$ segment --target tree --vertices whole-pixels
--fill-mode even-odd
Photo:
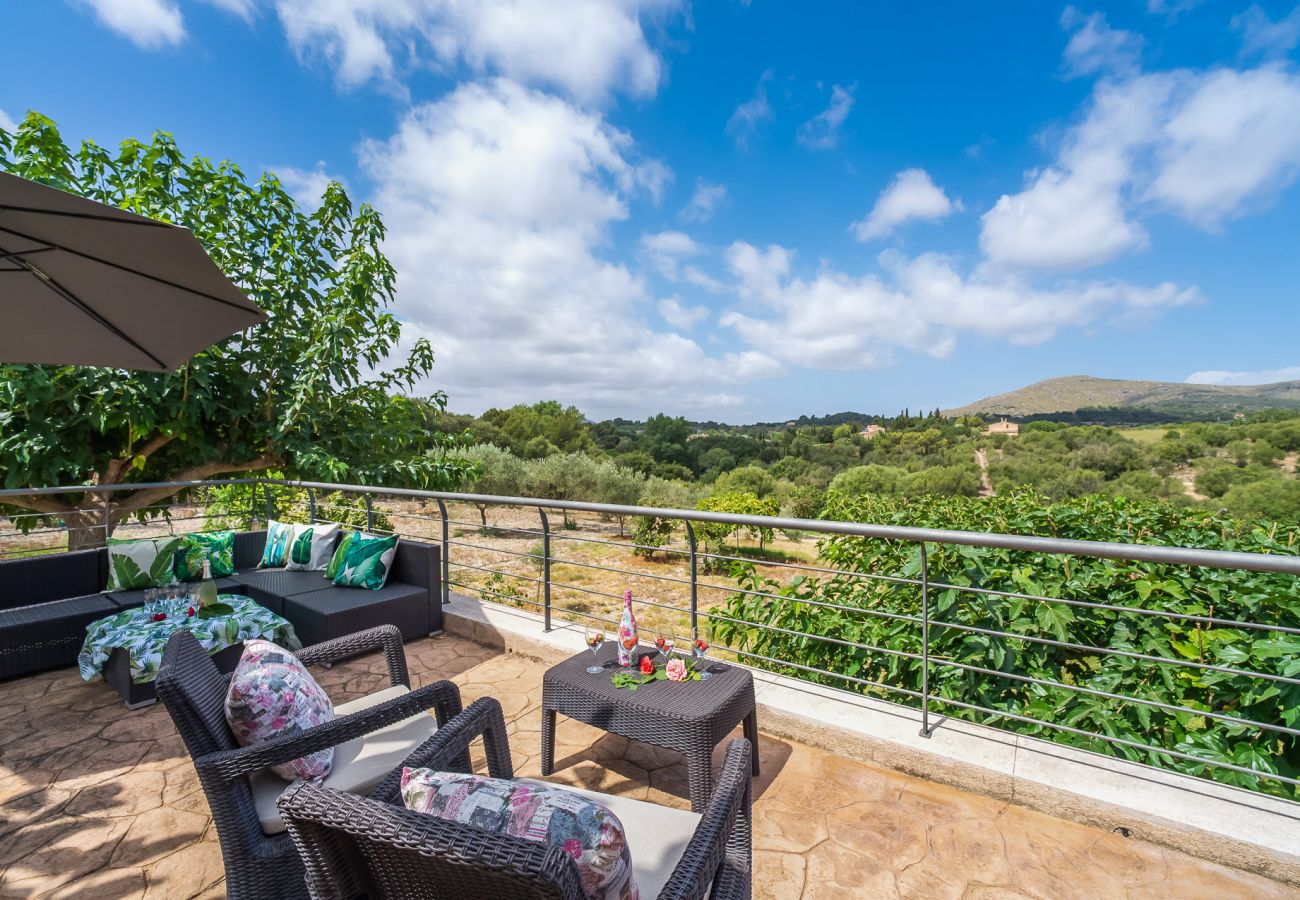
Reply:
[[[596,492],[599,471],[599,467],[595,460],[585,454],[575,453],[559,454],[532,461],[527,464],[527,477],[530,488],[536,497],[561,500],[591,500]],[[576,527],[570,512],[566,510],[564,514],[564,523],[567,528]]]
[[[647,419],[638,449],[648,452],[656,461],[663,463],[672,463],[689,467],[691,460],[685,445],[691,431],[690,426],[683,417],[671,417],[661,413]]]
[[[748,492],[764,498],[772,494],[776,487],[776,479],[760,466],[751,465],[738,468],[720,475],[716,482],[715,490],[720,493],[733,492]]]
[[[481,416],[481,421],[497,429],[499,434],[508,442],[506,446],[518,455],[527,458],[538,458],[555,453],[565,453],[594,450],[596,446],[583,414],[574,406],[564,407],[558,401],[548,400],[528,405],[520,404],[505,410],[490,409]]]
[[[1252,519],[1267,519],[1286,522],[1300,521],[1300,482],[1278,477],[1232,486],[1222,498],[1223,506],[1235,515]]]
[[[899,468],[874,464],[849,469],[835,476],[828,489],[850,496],[858,496],[880,494],[891,495],[899,492],[907,473]]]
[[[465,458],[476,466],[477,478],[466,478],[466,488],[472,486],[477,493],[504,496],[519,496],[525,492],[527,484],[527,472],[524,462],[509,451],[490,444],[479,444],[465,450]],[[486,516],[487,503],[477,503],[483,528],[488,528]]]
[[[597,502],[618,505],[632,506],[638,503],[646,483],[646,477],[635,470],[607,461],[598,464],[594,496]],[[619,535],[623,536],[626,516],[618,513]]]
[[[699,503],[696,508],[700,510],[729,513],[738,515],[775,516],[778,512],[777,504],[771,499],[759,497],[751,492],[739,491],[730,491],[712,495]],[[758,540],[761,550],[773,536],[772,528],[763,527],[755,528],[725,523],[695,522],[694,527],[707,552],[716,554],[725,549],[725,540],[737,531],[745,531]]]
[[[469,465],[454,453],[459,441],[433,429],[447,399],[440,391],[422,400],[402,395],[429,374],[434,359],[428,341],[418,339],[404,359],[389,359],[398,346],[401,325],[386,308],[393,300],[396,272],[380,250],[385,231],[379,214],[366,204],[355,209],[343,186],[331,181],[316,212],[305,214],[272,173],[252,183],[235,164],[185,156],[168,134],[156,133],[149,144],[127,139],[115,154],[87,140],[76,151],[65,144],[52,120],[31,112],[12,136],[0,128],[0,170],[191,229],[220,268],[269,315],[267,321],[201,352],[175,373],[159,374],[84,367],[0,366],[0,464],[6,488],[92,483],[101,485],[194,480],[271,470],[327,480],[448,488],[462,482]],[[178,490],[161,488],[83,495],[17,496],[6,503],[65,521],[71,549],[97,545],[130,515],[143,516]]]

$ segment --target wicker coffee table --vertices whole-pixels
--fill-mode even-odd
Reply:
[[[692,811],[704,811],[712,789],[712,751],[742,721],[745,736],[753,744],[752,775],[759,775],[758,732],[753,681],[749,671],[710,660],[703,665],[713,674],[709,680],[678,683],[659,681],[648,683],[634,692],[614,687],[609,678],[617,670],[617,647],[610,641],[594,657],[594,661],[607,667],[601,674],[588,674],[585,669],[593,664],[593,654],[588,651],[550,668],[543,677],[541,774],[550,776],[554,769],[554,740],[558,713],[621,736],[685,753],[687,760]],[[638,657],[655,653],[648,648],[641,648]]]

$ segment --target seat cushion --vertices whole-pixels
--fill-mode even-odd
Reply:
[[[671,808],[644,801],[572,788],[567,789],[603,804],[623,823],[628,847],[631,854],[634,876],[642,898],[653,898],[658,896],[681,858],[702,816],[688,810]],[[555,786],[552,782],[523,778],[516,780],[533,784]]]
[[[320,571],[291,571],[283,569],[258,569],[244,572],[237,572],[231,577],[234,582],[249,586],[261,592],[282,597],[287,597],[319,590],[330,586],[330,582],[325,579]]]
[[[429,593],[422,588],[391,582],[378,590],[333,586],[308,593],[295,594],[285,599],[283,616],[292,623],[305,646],[383,624],[396,624],[401,630],[406,641],[427,632]]]
[[[431,714],[422,713],[335,747],[331,772],[321,783],[326,787],[361,795],[365,795],[406,759],[410,752],[430,737],[436,731],[436,721]],[[250,780],[259,819],[265,834],[277,834],[286,830],[275,803],[290,783],[267,770],[251,776]],[[409,688],[399,684],[335,707],[335,717],[346,716],[409,693]]]
[[[0,610],[0,630],[44,623],[83,618],[90,616],[96,618],[109,615],[117,611],[116,605],[104,595],[97,594],[45,602],[10,609]]]

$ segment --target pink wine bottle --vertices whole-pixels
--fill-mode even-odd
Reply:
[[[624,594],[624,607],[619,627],[618,663],[621,667],[630,667],[635,664],[634,653],[638,643],[638,635],[636,621],[632,606],[632,592],[628,589]]]

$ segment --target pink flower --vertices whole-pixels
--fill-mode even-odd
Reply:
[[[563,843],[563,850],[575,859],[580,859],[582,852],[582,843],[575,838],[569,838]]]
[[[667,663],[666,670],[666,677],[671,681],[678,682],[682,681],[686,678],[687,672],[686,665],[684,661],[680,659],[673,659]]]

